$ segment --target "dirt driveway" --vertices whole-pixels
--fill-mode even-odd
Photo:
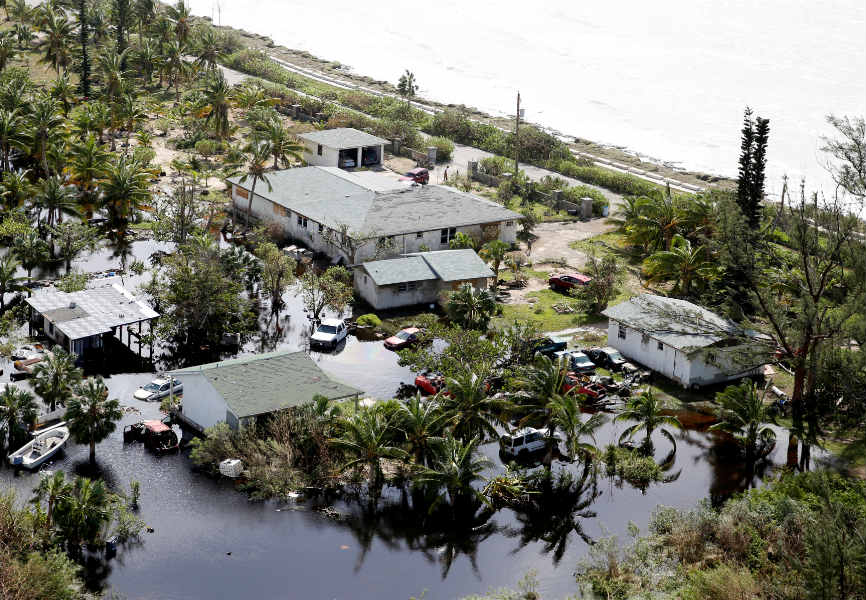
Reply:
[[[559,222],[541,223],[536,226],[533,231],[537,238],[533,243],[530,257],[533,263],[539,263],[564,259],[565,263],[576,268],[582,267],[586,261],[586,255],[582,252],[569,247],[572,242],[588,239],[594,236],[614,230],[616,226],[608,223],[602,217],[585,222]]]

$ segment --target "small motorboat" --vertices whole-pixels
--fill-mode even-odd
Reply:
[[[63,422],[50,428],[35,433],[33,439],[20,449],[9,455],[9,461],[13,466],[33,470],[38,468],[61,450],[69,438],[70,434],[67,424]]]

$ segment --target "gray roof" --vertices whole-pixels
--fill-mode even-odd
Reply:
[[[416,256],[409,256],[405,257],[367,262],[362,265],[377,286],[382,286],[406,282],[437,279],[436,274],[432,271],[423,258]]]
[[[727,320],[704,308],[684,300],[669,298],[648,294],[643,294],[617,305],[608,308],[601,313],[609,318],[648,335],[670,346],[687,352],[712,345],[726,338],[748,333],[731,321]]]
[[[473,249],[459,249],[457,250],[431,251],[412,254],[423,258],[429,266],[441,280],[445,282],[494,277],[494,273]]]
[[[345,224],[354,238],[397,235],[446,228],[523,219],[522,215],[503,207],[495,202],[439,185],[413,186],[384,175],[366,172],[348,173],[335,167],[304,167],[268,173],[271,190],[263,181],[257,184],[255,194],[335,230]],[[247,190],[251,189],[251,180],[241,183],[239,177],[231,177],[229,182]]]
[[[234,415],[239,418],[265,414],[284,408],[299,406],[311,401],[315,395],[322,395],[332,400],[360,395],[361,391],[333,380],[327,376],[305,352],[293,352],[282,351],[249,356],[172,371],[170,375],[179,376],[199,374],[205,377],[222,397]]]
[[[27,304],[50,321],[54,326],[71,340],[76,340],[111,332],[113,328],[155,318],[160,315],[145,303],[139,300],[119,284],[110,284],[69,293],[50,287],[34,292],[33,296],[26,299]]]
[[[363,146],[383,145],[389,143],[388,141],[378,137],[353,128],[336,128],[327,130],[315,131],[299,135],[300,138],[326,147],[339,149],[352,148]]]

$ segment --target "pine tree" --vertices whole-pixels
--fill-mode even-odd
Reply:
[[[78,0],[79,16],[79,37],[81,48],[80,79],[79,87],[81,95],[86,99],[90,97],[90,78],[91,70],[90,61],[88,53],[88,27],[86,11],[86,0]]]
[[[744,215],[748,215],[748,210],[750,194],[750,188],[752,180],[752,172],[753,156],[755,148],[755,141],[753,114],[751,109],[747,106],[744,113],[741,143],[741,151],[739,161],[738,178],[737,197],[738,203]]]
[[[766,154],[769,132],[769,120],[758,117],[753,118],[752,110],[747,106],[744,116],[739,164],[737,196],[738,204],[749,225],[753,229],[757,229],[760,223],[760,203],[764,195],[764,191],[766,160]]]

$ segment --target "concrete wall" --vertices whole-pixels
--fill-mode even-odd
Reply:
[[[217,423],[226,421],[227,407],[226,403],[209,382],[201,373],[179,373],[174,375],[183,385],[182,412],[185,417],[204,428],[211,427]]]
[[[302,140],[305,147],[303,157],[307,164],[313,166],[323,166],[338,167],[339,150],[333,148],[329,148],[325,146],[322,147],[322,155],[319,156],[317,150],[318,144],[307,140]]]
[[[298,222],[298,214],[255,194],[252,204],[253,217],[264,223],[277,223],[287,236],[310,249],[334,257],[340,255],[348,262],[352,262],[351,258],[344,252],[328,243],[319,231],[319,223],[307,218],[306,227]],[[386,258],[424,250],[443,250],[449,248],[448,243],[442,243],[441,229],[435,229],[391,236],[391,250],[377,255],[377,239],[369,240],[358,248],[354,262],[359,263],[368,260]],[[484,225],[472,225],[456,228],[456,232],[461,232],[483,241],[497,238],[507,243],[516,242],[517,221],[506,221]],[[245,215],[248,205],[248,192],[237,185],[232,185],[232,201],[239,212]]]

